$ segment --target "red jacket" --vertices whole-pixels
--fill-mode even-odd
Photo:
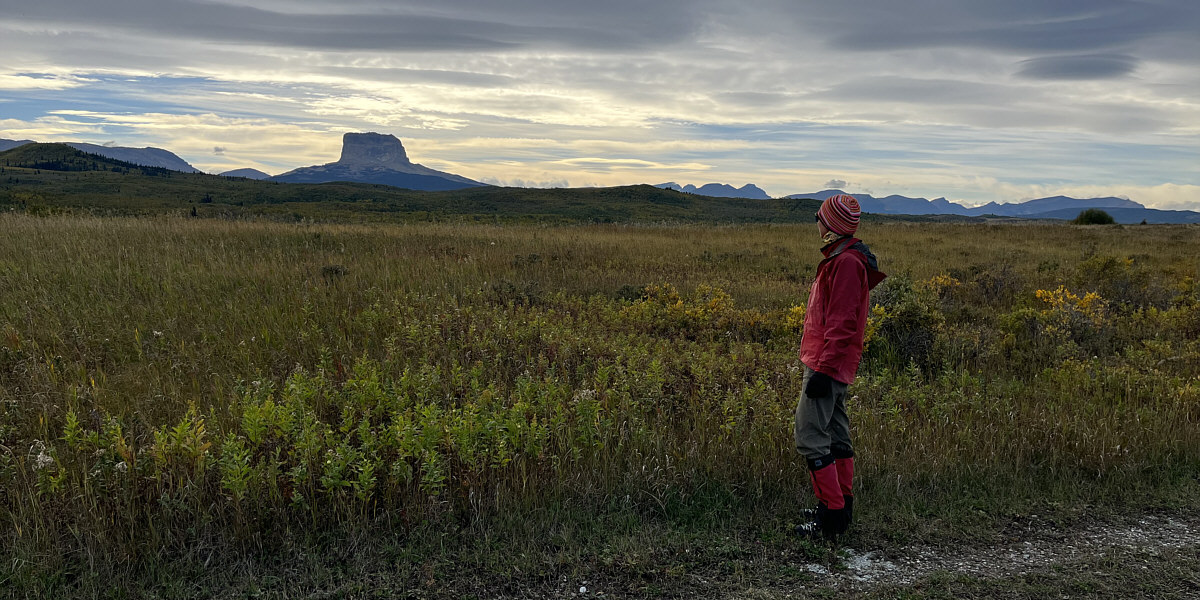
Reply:
[[[863,351],[863,337],[870,305],[868,292],[887,276],[877,269],[875,257],[861,241],[851,236],[828,245],[821,249],[826,258],[818,265],[816,278],[811,288],[806,312],[800,351],[801,362],[810,368],[825,374],[838,381],[848,384],[853,382]]]

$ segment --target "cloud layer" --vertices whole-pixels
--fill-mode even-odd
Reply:
[[[776,196],[814,190],[837,180],[883,192],[975,202],[1012,201],[1045,193],[1126,194],[1149,205],[1200,208],[1200,5],[1190,1],[1032,0],[958,2],[869,0],[851,3],[785,0],[633,2],[443,0],[439,3],[361,0],[333,4],[314,0],[117,0],[105,3],[46,0],[0,14],[0,137],[165,146],[207,172],[252,166],[272,173],[335,159],[342,131],[381,131],[401,136],[416,161],[481,180],[528,185],[608,185],[668,180],[757,184]]]

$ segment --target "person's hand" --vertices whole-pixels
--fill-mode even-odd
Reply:
[[[809,398],[826,398],[832,394],[832,378],[819,371],[814,371],[810,377],[804,391]]]

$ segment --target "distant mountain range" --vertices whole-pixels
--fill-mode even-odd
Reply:
[[[0,152],[34,142],[31,140],[16,140],[0,139]]]
[[[819,202],[814,200],[754,200],[707,197],[640,185],[603,188],[511,188],[480,186],[449,191],[418,191],[390,186],[342,181],[317,184],[281,183],[140,166],[79,151],[67,145],[32,143],[0,152],[0,212],[27,211],[39,214],[60,209],[100,210],[107,215],[169,214],[202,218],[260,217],[291,222],[304,219],[337,222],[415,222],[464,220],[501,223],[810,223]],[[953,220],[971,220],[967,217],[946,217]]]
[[[740,188],[735,188],[729,184],[711,183],[698,187],[691,184],[681,186],[673,181],[653,186],[662,189],[669,189],[685,193],[724,198],[771,199],[767,193],[753,184],[747,184]]]
[[[411,162],[401,141],[394,136],[376,133],[348,133],[343,136],[342,154],[338,161],[322,165],[299,168],[274,177],[256,169],[240,169],[223,172],[222,176],[293,183],[323,183],[339,181],[379,184],[420,191],[443,191],[486,186],[482,183],[457,175],[436,170]],[[992,216],[1041,219],[1073,219],[1083,210],[1094,208],[1105,210],[1119,223],[1200,223],[1200,212],[1150,209],[1132,200],[1114,197],[1080,199],[1058,196],[1004,204],[992,202],[979,207],[967,207],[940,197],[932,200],[894,195],[878,198],[868,194],[853,194],[867,213],[898,215],[954,215],[970,217]],[[66,145],[80,151],[131,164],[190,173],[201,173],[177,155],[159,148],[130,148],[73,142]],[[771,196],[753,183],[738,188],[720,183],[709,183],[698,187],[668,182],[653,187],[701,196],[731,199],[769,200]],[[845,192],[836,188],[812,193],[788,195],[785,199],[823,199]],[[0,140],[0,152],[33,143],[29,140]]]
[[[1132,200],[1115,197],[1080,199],[1060,195],[1011,203],[990,203],[976,207],[967,207],[939,198],[932,200],[895,195],[879,198],[866,194],[850,194],[858,200],[864,212],[880,214],[893,214],[920,215],[943,214],[978,217],[985,216],[996,216],[1037,219],[1074,219],[1084,210],[1091,208],[1103,209],[1119,223],[1127,224],[1148,223],[1200,223],[1200,212],[1190,211],[1174,211],[1151,209]],[[823,200],[831,196],[847,193],[841,190],[832,189],[808,194],[795,194],[785,197],[789,199],[810,199]]]
[[[346,133],[343,137],[343,148],[339,161],[317,166],[299,168],[271,178],[269,180],[292,183],[319,183],[341,181],[381,184],[416,190],[431,191],[442,191],[485,186],[485,184],[457,175],[435,170],[410,161],[400,140],[393,135],[374,133]]]
[[[1075,219],[1084,209],[1095,208],[1105,210],[1119,223],[1127,224],[1146,223],[1200,223],[1200,211],[1169,211],[1150,209],[1141,204],[1128,199],[1113,197],[1079,199],[1062,196],[1056,196],[1004,204],[992,202],[978,207],[968,207],[940,198],[931,200],[894,195],[878,198],[868,194],[850,194],[857,199],[865,213],[897,215],[952,215],[976,217],[989,216],[1042,219]],[[698,188],[691,185],[681,186],[673,181],[656,185],[655,187],[689,193],[719,197],[764,200],[770,198],[764,191],[751,183],[737,189],[727,184],[711,183]],[[836,188],[812,193],[788,195],[784,199],[808,199],[823,200],[831,196],[847,193]]]
[[[1200,212],[1180,210],[1164,210],[1145,208],[1104,208],[1103,210],[1111,216],[1119,224],[1136,224],[1144,222],[1148,224],[1200,224]],[[1060,209],[1037,214],[1032,218],[1073,220],[1083,211],[1077,209]]]
[[[885,214],[953,214],[967,216],[995,215],[1000,216],[1030,216],[1057,210],[1072,209],[1079,211],[1088,208],[1146,208],[1140,204],[1127,199],[1112,197],[1081,199],[1059,196],[1035,199],[1023,202],[1002,204],[993,202],[977,207],[967,207],[939,198],[932,200],[894,195],[878,198],[868,194],[849,194],[856,198],[865,212]],[[841,190],[832,189],[808,194],[793,194],[786,198],[807,198],[823,200],[831,196],[847,193]]]
[[[990,203],[976,207],[967,207],[940,197],[932,200],[894,195],[878,198],[869,194],[853,193],[865,213],[897,215],[953,215],[975,217],[991,216],[1038,219],[1074,219],[1084,210],[1096,207],[1107,212],[1119,223],[1127,224],[1148,223],[1200,223],[1200,211],[1175,211],[1151,209],[1129,199],[1114,197],[1079,199],[1062,195],[1011,203]],[[727,184],[711,183],[697,188],[691,185],[681,186],[673,182],[655,185],[659,188],[717,197],[767,200],[770,196],[752,183],[737,189]],[[827,189],[819,192],[789,195],[784,199],[808,199],[823,200],[833,195],[846,194],[843,190]]]
[[[339,181],[380,184],[421,191],[442,191],[485,186],[485,184],[457,175],[432,169],[410,161],[400,140],[394,136],[375,133],[348,133],[343,136],[342,154],[338,161],[322,165],[299,168],[274,177],[256,169],[239,169],[225,172],[220,175],[294,183],[323,183]],[[67,145],[80,151],[131,164],[168,169],[188,173],[201,172],[173,153],[157,148],[127,148],[72,142]],[[32,143],[28,140],[0,140],[0,152]]]
[[[150,147],[142,148],[134,148],[98,145],[89,143],[69,142],[67,145],[80,151],[101,156],[115,160],[142,166],[164,168],[176,171],[191,173],[199,173],[200,171],[172,152],[163,149]],[[33,142],[29,140],[0,140],[0,152]]]

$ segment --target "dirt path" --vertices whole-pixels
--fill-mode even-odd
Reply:
[[[843,550],[844,563],[832,569],[820,564],[808,564],[805,568],[816,576],[819,584],[862,590],[884,585],[905,585],[937,573],[989,578],[1014,576],[1089,559],[1113,550],[1136,551],[1156,554],[1161,551],[1200,547],[1200,517],[1147,516],[1126,524],[1093,524],[1074,530],[1046,530],[1021,536],[1019,541],[988,547],[950,547],[908,546],[888,551],[886,556],[880,551]]]
[[[843,597],[854,599],[947,597],[977,598],[1090,598],[1121,599],[1137,597],[1200,599],[1200,513],[1175,514],[1145,515],[1119,520],[1058,526],[1032,515],[1001,533],[996,543],[901,546],[881,549],[842,547],[834,560],[789,564],[802,573],[779,576],[780,557],[761,554],[731,570],[727,563],[720,569],[691,571],[677,579],[667,576],[639,578],[611,572],[592,578],[575,579],[565,576],[549,586],[509,590],[499,598],[711,598],[767,600]],[[785,552],[785,564],[796,556]],[[1153,588],[1150,594],[1140,594],[1148,587]],[[1176,563],[1182,554],[1185,564]]]

